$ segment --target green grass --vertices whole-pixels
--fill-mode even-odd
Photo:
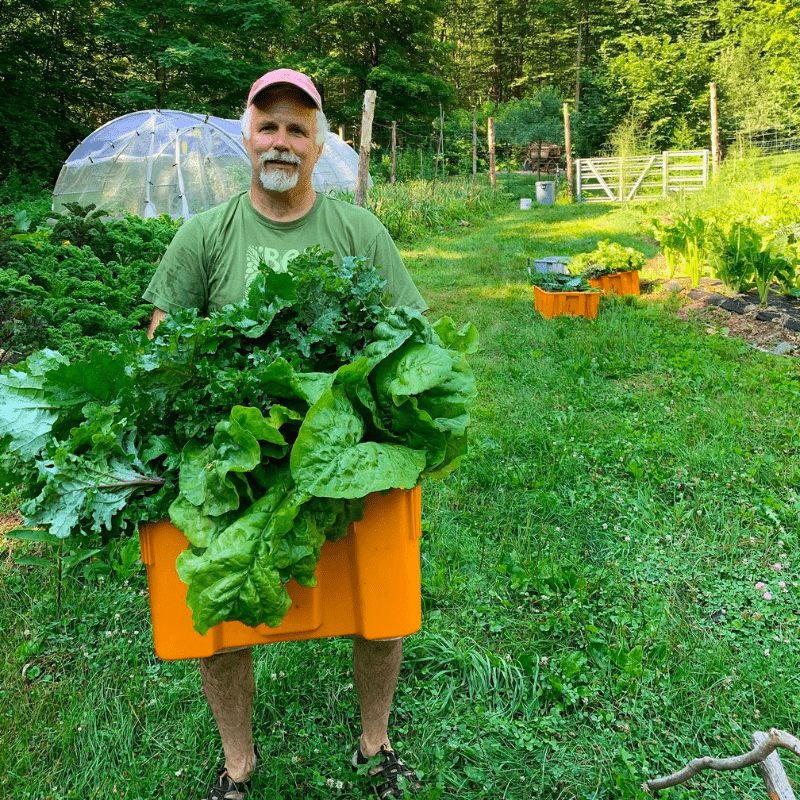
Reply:
[[[773,358],[674,317],[673,310],[647,300],[603,300],[596,321],[568,318],[545,321],[536,313],[523,274],[526,257],[579,253],[606,237],[654,256],[656,247],[638,232],[636,212],[601,206],[535,208],[524,213],[511,196],[490,219],[409,246],[403,254],[435,317],[446,313],[481,330],[481,349],[472,359],[481,393],[474,412],[471,456],[450,479],[423,486],[423,631],[409,638],[392,720],[393,735],[406,760],[425,771],[431,797],[517,799],[639,798],[642,780],[671,772],[698,755],[733,755],[748,749],[751,732],[773,726],[800,731],[796,674],[800,658],[798,604],[798,407],[800,379],[795,362]],[[0,796],[58,800],[94,797],[201,797],[222,752],[192,662],[160,662],[152,652],[143,572],[140,566],[102,570],[77,567],[64,578],[61,619],[55,619],[54,574],[14,563],[24,548],[6,542],[0,562],[0,619],[6,654],[0,680]],[[265,646],[257,651],[256,728],[266,766],[256,798],[363,797],[346,766],[358,731],[347,641],[333,640]],[[727,800],[767,796],[755,769],[732,773],[707,773],[661,797]],[[793,780],[799,774],[790,754],[782,758]]]

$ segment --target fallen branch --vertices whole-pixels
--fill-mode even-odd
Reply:
[[[654,793],[666,788],[683,783],[704,770],[728,771],[753,766],[763,761],[779,746],[788,749],[796,755],[800,755],[800,739],[783,730],[772,728],[752,750],[741,755],[727,758],[715,758],[708,756],[695,759],[687,764],[684,768],[668,776],[648,781],[643,784],[643,788],[646,792]]]

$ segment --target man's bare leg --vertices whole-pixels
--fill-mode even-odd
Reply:
[[[354,635],[353,640],[353,658],[354,680],[359,699],[362,720],[361,749],[365,756],[370,757],[378,753],[382,745],[391,746],[388,734],[388,719],[396,687],[402,660],[402,639],[371,641]]]
[[[252,731],[252,707],[254,695],[254,681],[251,650],[248,648],[229,652],[223,652],[207,658],[200,659],[200,669],[203,689],[220,733],[225,756],[225,764],[229,777],[237,783],[247,780],[255,767],[255,758]]]

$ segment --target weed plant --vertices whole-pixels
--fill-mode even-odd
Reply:
[[[425,773],[426,798],[596,800],[643,799],[641,781],[673,771],[698,755],[730,756],[748,749],[752,731],[773,726],[800,731],[800,707],[795,685],[800,652],[798,605],[798,408],[800,377],[793,361],[771,358],[700,324],[679,322],[670,307],[648,300],[603,298],[597,319],[541,319],[524,276],[525,256],[575,255],[606,239],[656,254],[629,212],[595,206],[538,208],[523,213],[506,201],[494,220],[418,242],[403,254],[435,317],[445,313],[479,326],[483,345],[473,361],[480,387],[470,457],[448,481],[423,487],[423,629],[406,641],[406,656],[391,721],[395,743],[407,761]],[[136,560],[116,549],[63,575],[61,615],[56,615],[54,573],[18,563],[42,546],[5,541],[0,559],[0,617],[6,652],[0,685],[0,797],[66,798],[103,797],[149,798],[202,796],[222,753],[193,662],[162,662],[153,655],[144,571]],[[255,798],[363,798],[347,766],[359,727],[346,640],[268,645],[257,650],[256,734],[264,760]],[[723,800],[766,796],[755,769],[732,773],[705,773],[663,797]],[[789,756],[783,761],[795,781],[799,770]]]

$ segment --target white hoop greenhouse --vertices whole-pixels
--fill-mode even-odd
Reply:
[[[173,218],[187,218],[223,202],[250,185],[250,164],[242,142],[239,121],[173,110],[146,110],[124,115],[96,129],[73,151],[62,168],[53,193],[53,210],[60,213],[68,203],[91,204],[115,217],[128,213],[146,218],[166,214]],[[336,134],[328,131],[325,146],[313,174],[314,189],[321,192],[355,190],[359,155]]]

